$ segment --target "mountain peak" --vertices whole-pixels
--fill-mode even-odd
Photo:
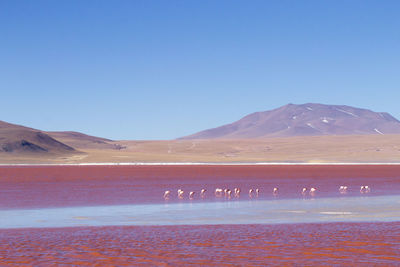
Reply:
[[[272,110],[252,113],[235,122],[215,128],[206,130],[189,136],[184,137],[181,139],[208,139],[225,138],[230,139],[276,137],[297,136],[320,135],[348,135],[371,134],[396,134],[400,133],[400,122],[388,113],[384,112],[374,112],[370,110],[344,105],[329,105],[316,103],[294,104],[291,103]]]

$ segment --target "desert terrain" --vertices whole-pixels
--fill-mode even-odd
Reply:
[[[376,162],[386,162],[391,163],[400,161],[400,135],[377,135],[315,136],[289,137],[282,138],[207,140],[174,140],[152,141],[120,141],[102,140],[99,144],[88,140],[86,142],[79,138],[64,137],[60,135],[57,140],[76,149],[75,153],[62,154],[52,153],[0,153],[0,163],[4,164],[23,163],[102,163],[151,162],[218,162],[222,163],[249,162],[325,163],[336,162],[359,162],[363,163]]]
[[[313,103],[300,104],[302,105],[289,104],[273,110],[252,113],[235,122],[171,140],[113,140],[71,131],[45,131],[0,121],[0,164],[25,163],[114,163],[161,162],[244,163],[268,162],[305,163],[353,162],[368,163],[391,163],[400,161],[400,121],[385,112],[379,112],[343,105],[328,105]]]

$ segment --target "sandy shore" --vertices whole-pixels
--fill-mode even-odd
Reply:
[[[209,162],[120,162],[116,163],[112,162],[100,162],[98,163],[20,163],[0,164],[0,166],[66,166],[199,166],[197,165],[206,166],[255,166],[259,165],[276,166],[274,165],[281,166],[323,166],[353,166],[351,165],[360,166],[364,166],[395,165],[400,165],[400,162],[372,162],[368,163],[358,162],[344,162],[316,163],[318,162],[310,163],[305,162],[301,163],[275,162]]]

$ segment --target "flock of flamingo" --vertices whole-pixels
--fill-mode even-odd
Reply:
[[[229,189],[216,188],[214,192],[215,197],[220,198],[224,197],[228,199],[235,198],[239,198],[241,193],[241,188],[234,188],[233,192]],[[312,186],[309,190],[306,188],[302,188],[301,193],[304,196],[308,195],[315,196],[317,189]],[[259,197],[260,191],[257,187],[256,189],[250,188],[248,194],[250,198]],[[371,190],[369,186],[365,185],[360,187],[360,193],[363,194],[370,193]],[[343,185],[339,187],[339,194],[346,194],[348,187]],[[184,191],[178,188],[177,193],[178,199],[184,199]],[[169,200],[171,196],[171,191],[165,191],[163,196],[165,200]],[[190,191],[188,195],[189,199],[194,199],[195,195],[195,191]],[[279,190],[276,186],[272,191],[273,196],[277,196],[279,191]],[[202,189],[200,192],[200,197],[203,198],[206,196],[206,189]]]

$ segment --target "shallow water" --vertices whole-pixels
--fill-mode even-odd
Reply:
[[[271,224],[294,223],[327,222],[344,222],[381,221],[385,222],[400,221],[400,195],[389,196],[353,197],[297,199],[228,201],[220,202],[156,204],[126,205],[79,207],[46,208],[40,209],[30,209],[0,210],[0,228],[58,227],[85,226],[130,225],[187,225],[222,224]]]
[[[400,266],[400,223],[396,223],[342,223],[267,225],[209,225],[187,226],[129,226],[54,228],[0,230],[0,260],[2,265],[11,266],[123,266],[250,266],[386,266]]]
[[[111,266],[154,265],[158,266],[195,265],[231,266],[242,265],[260,266],[271,265],[329,265],[367,266],[374,265],[391,266],[400,265],[400,166],[104,166],[0,167],[0,265],[13,266],[45,266],[52,265]],[[212,192],[216,187],[223,188],[241,187],[243,193],[239,199],[216,198]],[[165,190],[175,191],[180,188],[185,191],[185,199],[178,199],[174,193],[167,202],[162,197]],[[303,197],[300,192],[303,187],[317,187],[316,195]],[[250,199],[247,193],[250,188],[260,188],[260,197]],[[360,185],[369,185],[373,190],[368,194],[360,194]],[[348,185],[349,192],[343,195],[338,192],[339,185]],[[204,200],[197,195],[203,187],[209,190]],[[189,200],[187,194],[190,190],[198,192],[193,200]],[[273,187],[279,187],[279,196],[272,196]]]
[[[196,191],[195,198],[191,203],[202,202],[225,202],[224,198],[215,198],[213,191],[217,188],[233,188],[238,187],[242,189],[241,200],[249,200],[247,191],[251,188],[260,188],[260,200],[301,198],[301,188],[317,187],[316,198],[327,197],[341,197],[338,191],[339,185],[347,185],[349,188],[347,196],[360,196],[360,186],[369,185],[372,189],[369,196],[392,195],[400,194],[400,165],[376,166],[327,166],[323,165],[315,166],[213,166],[203,166],[60,166],[8,167],[0,166],[0,209],[26,209],[58,207],[150,204],[164,203],[163,194],[165,190],[171,190],[171,198],[169,203],[188,203],[188,191]],[[184,200],[180,200],[175,196],[178,189],[185,190]],[[203,188],[208,190],[205,199],[199,198],[199,192]],[[275,186],[279,188],[279,194],[276,199],[272,194],[272,190]]]

